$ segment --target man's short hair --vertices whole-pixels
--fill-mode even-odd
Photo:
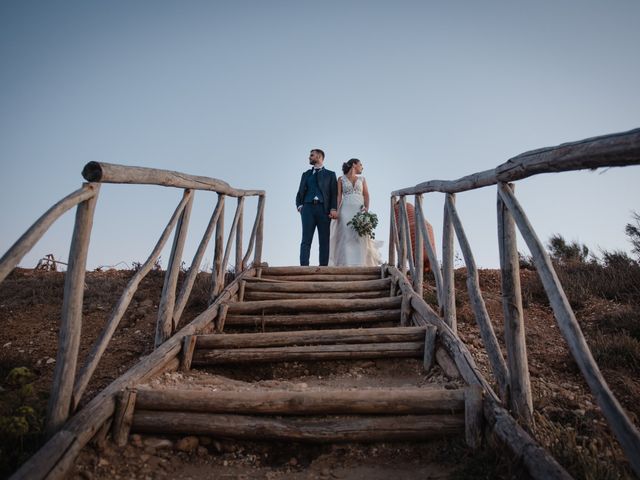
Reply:
[[[312,149],[312,152],[314,152],[318,153],[322,156],[323,160],[325,158],[325,154],[323,150],[315,148],[316,149]]]

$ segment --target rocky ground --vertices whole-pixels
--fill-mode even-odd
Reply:
[[[442,440],[418,444],[389,444],[314,446],[279,443],[238,442],[206,437],[168,437],[134,436],[127,447],[119,450],[109,443],[87,447],[77,462],[74,478],[204,478],[213,475],[223,478],[519,478],[523,474],[499,446],[488,444],[478,455],[468,451],[461,440]],[[41,429],[55,358],[64,274],[17,269],[0,286],[0,430],[0,477],[6,477],[42,443]],[[536,422],[533,433],[576,478],[600,479],[631,478],[630,469],[569,353],[555,323],[550,307],[544,300],[534,272],[522,270],[526,330]],[[640,393],[639,306],[593,296],[582,298],[575,313],[607,381],[637,426],[640,412],[636,399]],[[152,350],[158,299],[162,288],[162,272],[153,272],[140,287],[87,392],[86,400]],[[285,380],[302,384],[359,385],[373,381],[372,371],[401,372],[427,384],[432,381],[455,384],[437,368],[421,378],[418,367],[405,364],[403,368],[369,362],[355,362],[331,372],[318,365],[288,365],[297,375]],[[130,271],[89,272],[86,283],[82,351],[86,354],[131,275]],[[473,316],[466,299],[465,274],[463,269],[456,272],[459,332],[488,378],[492,378]],[[498,338],[503,338],[499,272],[492,270],[480,271],[481,286]],[[200,375],[237,382],[274,381],[261,373],[257,379],[224,371],[190,376],[198,384]],[[182,321],[190,321],[206,303],[206,278],[197,283],[194,300]],[[157,380],[168,384],[185,379],[174,373]],[[433,291],[428,285],[424,293],[427,301],[434,299]]]

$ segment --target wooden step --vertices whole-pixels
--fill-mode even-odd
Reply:
[[[393,327],[391,328],[368,328],[321,330],[293,331],[262,333],[246,333],[197,335],[195,346],[196,350],[246,348],[295,346],[310,345],[345,344],[380,343],[416,342],[424,341],[426,327]]]
[[[307,274],[305,275],[276,275],[269,276],[262,275],[261,280],[297,281],[331,282],[350,281],[366,281],[380,279],[380,274]]]
[[[461,413],[465,409],[465,389],[417,388],[376,388],[355,390],[341,389],[331,389],[296,391],[282,390],[256,389],[237,391],[222,391],[218,390],[165,388],[161,389],[138,388],[135,403],[135,409],[141,410],[190,412],[277,415],[320,415],[383,414],[387,415],[416,414]]]
[[[225,323],[225,328],[236,326],[253,326],[265,328],[286,326],[307,327],[322,325],[387,322],[389,321],[400,322],[400,309],[393,310],[377,310],[350,312],[328,313],[319,314],[305,313],[298,315],[227,315]]]
[[[390,282],[390,278],[362,281],[324,282],[319,283],[306,281],[294,281],[290,282],[272,281],[264,281],[264,279],[258,279],[246,283],[246,292],[250,291],[273,292],[301,292],[308,293],[315,292],[319,293],[340,292],[360,292],[384,290],[389,290]]]
[[[381,267],[355,267],[333,266],[281,266],[279,267],[266,267],[262,268],[262,275],[265,276],[290,275],[311,275],[315,274],[332,275],[338,274],[341,275],[377,275],[380,279],[381,271]]]
[[[396,309],[400,308],[402,300],[400,296],[375,299],[305,299],[291,300],[287,299],[279,300],[271,300],[253,301],[229,303],[229,307],[228,314],[264,313],[295,312],[343,312],[382,309]]]
[[[244,301],[270,300],[287,299],[327,299],[331,298],[336,299],[356,299],[379,298],[389,297],[389,288],[376,291],[344,292],[316,292],[312,293],[290,292],[245,291],[244,297]]]

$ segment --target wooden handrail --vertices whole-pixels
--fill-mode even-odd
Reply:
[[[231,187],[228,183],[218,179],[201,176],[196,176],[174,171],[143,167],[129,166],[99,162],[88,162],[82,170],[83,177],[89,181],[104,183],[141,184],[158,185],[185,189],[213,191],[235,197],[264,195],[264,190],[244,190]]]

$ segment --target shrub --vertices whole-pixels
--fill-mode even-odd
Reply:
[[[640,216],[636,211],[631,214],[635,221],[635,225],[630,223],[626,225],[625,230],[627,236],[628,236],[633,248],[632,247],[632,252],[636,254],[638,258],[638,261],[640,261]]]
[[[616,369],[627,369],[636,373],[640,373],[640,341],[625,333],[609,334],[598,332],[590,345],[592,353],[598,365]]]
[[[569,244],[565,240],[560,234],[555,234],[550,237],[547,246],[548,250],[552,258],[557,262],[565,264],[578,263],[583,263],[587,261],[589,254],[589,250],[587,246],[583,244],[582,245],[575,241]]]

